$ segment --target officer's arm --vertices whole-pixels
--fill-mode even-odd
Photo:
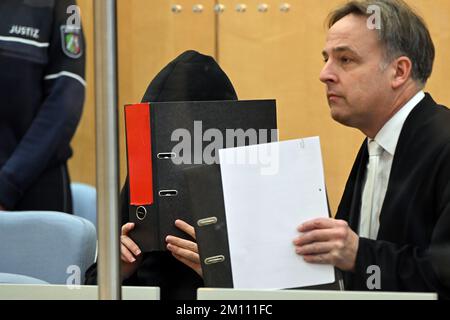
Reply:
[[[49,61],[43,81],[44,97],[43,103],[31,126],[12,155],[1,169],[0,204],[7,208],[14,208],[21,195],[47,167],[50,161],[59,161],[64,162],[70,153],[68,146],[73,136],[81,116],[85,93],[85,47],[83,35],[81,29],[67,27],[67,21],[74,21],[67,12],[68,7],[75,4],[75,0],[55,0],[53,27],[48,54],[49,54]]]

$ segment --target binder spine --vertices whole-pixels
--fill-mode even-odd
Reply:
[[[152,151],[150,120],[150,109],[148,104],[139,104],[126,107],[125,115],[127,138],[128,164],[128,169],[130,188],[130,204],[134,206],[139,206],[152,205],[154,202],[153,194]]]
[[[154,193],[155,189],[154,184],[154,168],[151,120],[151,109],[148,103],[129,105],[125,107],[125,116],[128,170],[129,184],[129,220],[137,225],[130,235],[145,253],[148,249],[155,250],[155,244],[159,244],[159,228],[157,210],[157,202]]]

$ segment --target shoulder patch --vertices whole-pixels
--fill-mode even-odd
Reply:
[[[67,56],[71,58],[76,59],[82,56],[84,50],[83,45],[83,41],[81,33],[81,29],[73,26],[61,25],[61,32],[62,50]]]

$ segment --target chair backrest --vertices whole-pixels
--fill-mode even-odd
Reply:
[[[82,217],[92,222],[95,227],[97,227],[96,188],[90,185],[75,182],[71,184],[71,188],[73,205],[73,211],[76,216]]]
[[[42,280],[22,275],[5,273],[0,273],[0,284],[22,284],[29,285],[27,284],[40,285],[44,285],[48,284],[48,283]]]
[[[52,284],[75,284],[78,279],[83,283],[85,271],[95,261],[96,243],[96,231],[92,223],[85,219],[63,213],[54,212],[30,211],[28,212],[0,212],[0,272],[23,275],[39,279]]]

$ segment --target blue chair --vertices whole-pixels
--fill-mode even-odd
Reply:
[[[0,212],[0,273],[19,275],[33,278],[53,284],[77,284],[68,280],[79,279],[83,284],[85,271],[95,261],[96,247],[96,230],[92,223],[85,219],[63,213],[55,212],[31,211],[27,212]],[[13,283],[23,283],[25,278],[17,280],[10,276],[9,280]],[[4,282],[9,276],[3,275]],[[30,283],[35,283],[31,278]]]
[[[5,273],[0,273],[0,284],[31,284],[42,285],[49,284],[49,283],[42,280],[22,275]]]
[[[71,187],[73,207],[73,213],[77,216],[84,218],[90,221],[96,228],[97,226],[96,188],[90,185],[76,182],[71,183]]]

